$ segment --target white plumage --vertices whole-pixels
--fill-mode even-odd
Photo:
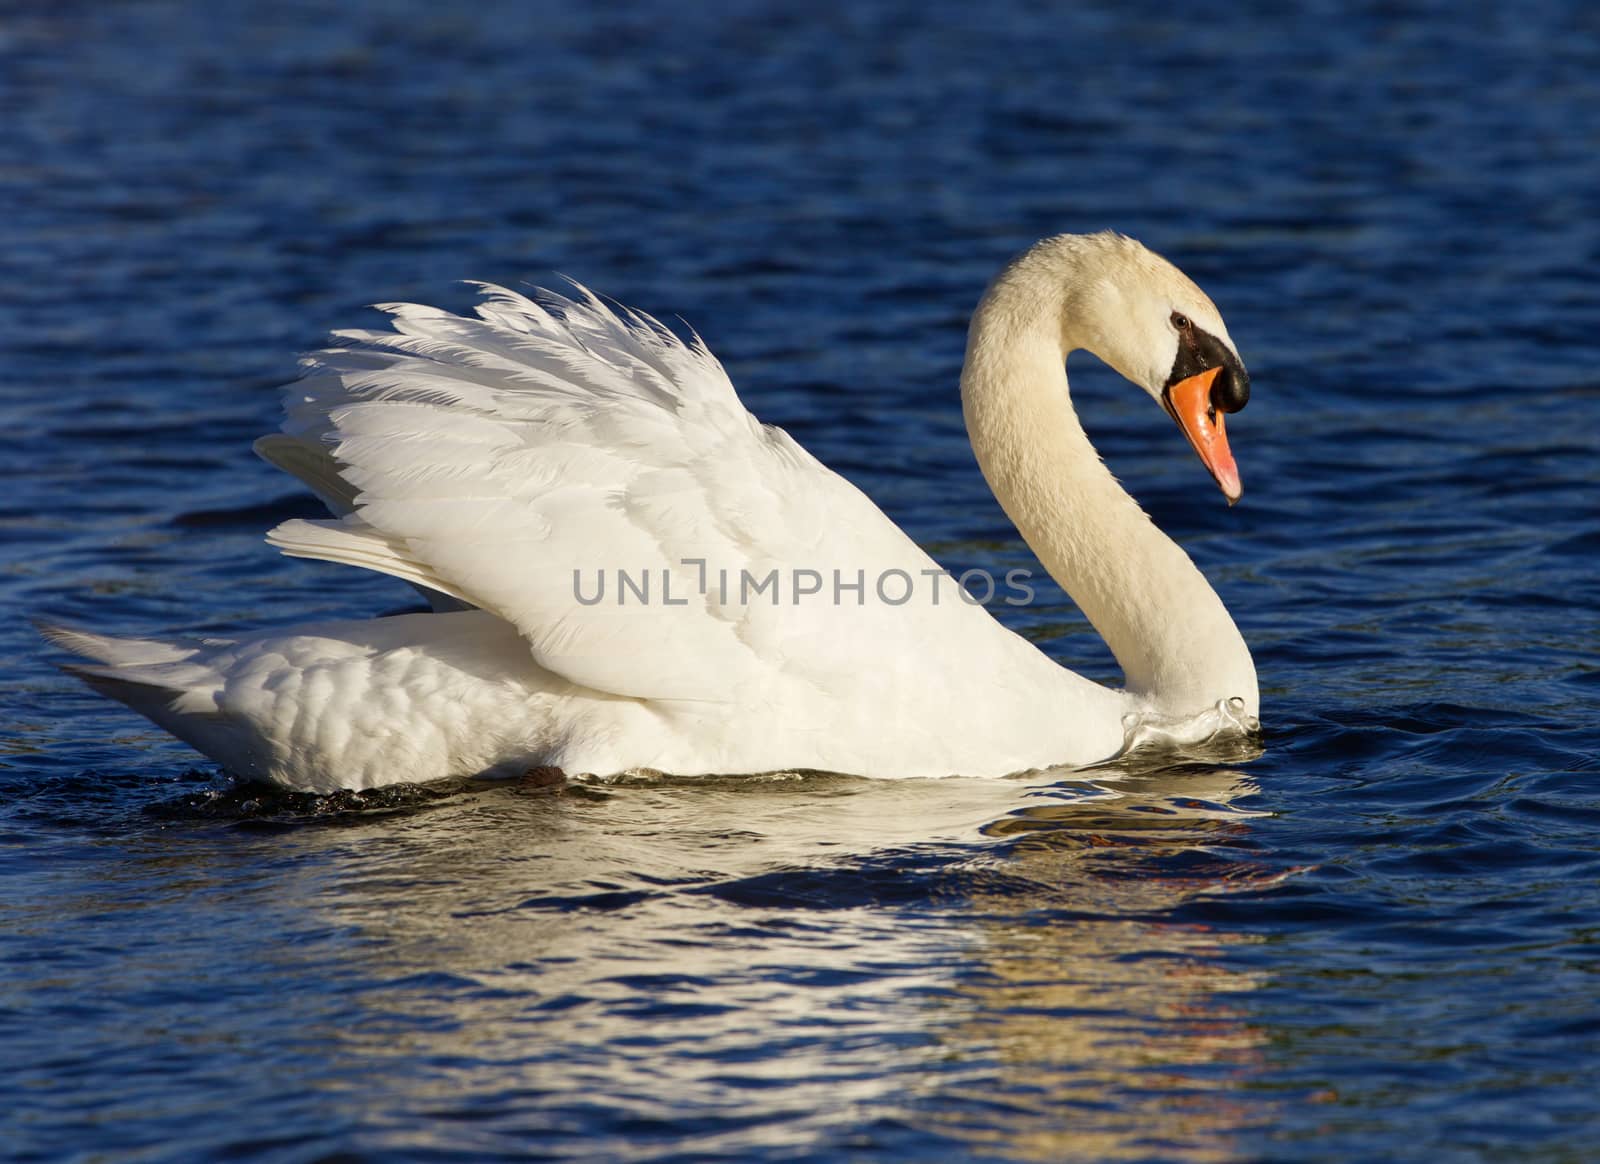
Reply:
[[[1015,430],[1060,462],[1061,482],[996,486],[1003,503],[1068,590],[1102,587],[1116,570],[1173,574],[1149,593],[1159,603],[1177,586],[1193,596],[1199,637],[1234,654],[1182,663],[1203,671],[1171,701],[1163,690],[1112,691],[1063,669],[959,596],[955,584],[861,492],[744,408],[716,358],[640,313],[608,307],[586,291],[534,300],[488,285],[473,318],[409,304],[386,304],[394,331],[342,331],[287,391],[285,431],[257,442],[260,455],[306,482],[335,516],[280,524],[267,539],[286,554],[347,564],[398,576],[428,595],[436,612],[264,633],[233,643],[110,639],[77,631],[49,630],[56,643],[100,662],[70,669],[235,771],[314,792],[547,765],[596,774],[640,767],[687,773],[816,768],[882,776],[999,775],[1031,767],[1105,759],[1123,745],[1127,714],[1193,714],[1233,696],[1255,709],[1254,671],[1226,612],[1181,551],[1151,527],[1092,454],[1079,451],[1062,366],[1073,316],[1102,333],[1109,324],[1099,300],[1052,294],[1040,271],[1064,285],[1114,274],[1126,285],[1118,310],[1166,310],[1176,295],[1197,319],[1216,318],[1209,301],[1167,263],[1117,236],[1062,237],[1032,250],[998,279],[976,318],[963,391],[980,460],[995,483],[1020,465]],[[1122,523],[1088,564],[1030,531],[1037,519],[1095,529],[1085,504]],[[1134,649],[1183,653],[1182,634],[1145,642],[1186,612],[1169,608],[1106,636],[1134,680]],[[776,602],[750,587],[776,576]],[[998,344],[1009,354],[1001,369],[987,354]],[[997,437],[981,415],[1001,416]]]

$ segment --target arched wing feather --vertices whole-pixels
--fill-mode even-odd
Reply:
[[[581,287],[572,299],[543,292],[536,300],[487,284],[474,318],[407,304],[385,305],[395,330],[337,332],[346,345],[317,352],[287,394],[287,434],[328,447],[355,506],[340,522],[285,522],[270,537],[287,552],[382,570],[488,610],[516,625],[539,665],[585,688],[615,696],[720,701],[780,672],[821,685],[860,665],[860,633],[885,651],[932,636],[952,622],[988,616],[946,594],[943,608],[887,606],[870,593],[875,578],[895,569],[914,577],[934,563],[864,496],[777,429],[762,425],[743,407],[721,365],[697,338],[685,342],[649,316],[605,305]]]

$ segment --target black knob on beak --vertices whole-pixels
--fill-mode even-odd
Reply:
[[[1245,408],[1249,398],[1249,377],[1237,356],[1227,344],[1194,325],[1188,317],[1175,312],[1173,318],[1176,327],[1180,320],[1178,351],[1167,384],[1167,388],[1213,368],[1218,370],[1210,388],[1208,402],[1211,409],[1228,415]]]
[[[1248,402],[1250,391],[1248,374],[1232,360],[1225,362],[1211,389],[1210,401],[1218,411],[1228,414],[1239,412]]]

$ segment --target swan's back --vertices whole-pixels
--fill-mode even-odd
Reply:
[[[309,450],[328,449],[352,510],[334,521],[284,523],[270,537],[285,552],[382,570],[505,618],[526,638],[537,664],[581,687],[611,695],[651,699],[726,699],[781,672],[821,684],[861,665],[858,632],[885,650],[905,645],[908,617],[880,603],[833,602],[832,581],[897,571],[913,576],[936,565],[863,495],[777,428],[761,424],[743,408],[721,366],[698,341],[684,342],[648,316],[608,308],[590,295],[541,302],[492,287],[474,319],[411,305],[388,305],[395,330],[339,333],[349,345],[318,352],[288,395],[287,435]],[[819,574],[826,586],[818,595],[795,595],[794,571]]]

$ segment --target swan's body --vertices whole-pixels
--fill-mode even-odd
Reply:
[[[324,624],[229,641],[123,640],[54,629],[55,641],[100,663],[71,669],[237,773],[317,792],[476,773],[512,774],[538,766],[602,774],[643,767],[685,774],[810,768],[888,777],[984,775],[1107,759],[1123,747],[1128,714],[1184,720],[1231,699],[1254,717],[1258,691],[1249,652],[1221,602],[1183,551],[1155,527],[1100,462],[1073,412],[1063,366],[1069,351],[1088,347],[1180,415],[1176,392],[1204,393],[1219,374],[1243,404],[1244,375],[1211,302],[1169,263],[1119,235],[1048,239],[1012,263],[988,290],[973,319],[961,395],[976,455],[1001,504],[1045,565],[1103,635],[1126,674],[1126,689],[1114,691],[1064,669],[998,623],[854,487],[744,409],[715,358],[646,319],[588,298],[537,303],[492,287],[475,320],[411,305],[390,305],[395,333],[341,333],[349,345],[320,352],[288,393],[285,432],[257,443],[262,455],[306,481],[337,517],[281,524],[268,539],[286,553],[377,569],[412,582],[433,600],[435,613]],[[1181,421],[1226,492],[1237,496],[1237,479],[1216,417]]]

